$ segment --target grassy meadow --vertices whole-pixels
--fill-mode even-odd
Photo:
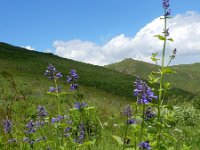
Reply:
[[[134,67],[139,69],[126,72],[125,65],[118,67],[114,66],[110,67],[102,67],[83,63],[59,57],[49,53],[43,53],[31,51],[4,43],[0,43],[0,106],[0,120],[1,124],[0,131],[0,149],[10,150],[13,149],[33,149],[37,150],[50,149],[58,149],[62,150],[66,149],[73,150],[77,149],[102,150],[123,150],[121,149],[134,150],[139,149],[138,146],[140,140],[137,136],[141,129],[138,125],[126,126],[126,118],[122,114],[124,108],[128,103],[133,109],[133,115],[137,123],[142,121],[140,116],[134,116],[138,109],[136,104],[137,97],[133,96],[134,83],[138,74],[150,86],[147,80],[148,73],[153,69],[157,69],[158,66],[142,63],[144,62],[135,63]],[[199,86],[195,80],[188,85],[187,89],[179,79],[190,80],[194,78],[198,80],[198,64],[194,64],[193,67],[182,66],[173,66],[176,71],[185,72],[174,78],[175,85],[166,93],[164,103],[169,106],[161,112],[167,122],[163,130],[171,135],[166,134],[161,138],[165,141],[161,149],[174,150],[199,150],[200,144],[200,103]],[[62,87],[63,92],[58,95],[54,93],[48,92],[50,86],[54,86],[54,82],[46,77],[44,73],[49,63],[53,64],[59,71],[63,73],[63,77],[57,80],[57,84]],[[148,133],[146,130],[142,131],[145,136],[143,139],[149,138],[151,147],[155,144],[154,129],[153,119],[143,125],[147,127]],[[70,90],[70,84],[66,82],[68,76],[71,69],[75,69],[79,77],[77,82],[79,86],[78,90],[74,91]],[[5,125],[3,122],[7,119],[12,120],[12,131],[5,132]],[[44,106],[47,114],[39,115],[38,106]],[[76,104],[77,100],[81,105],[77,108]],[[157,89],[159,85],[156,84],[152,86]],[[87,106],[83,106],[83,102],[87,102]],[[80,123],[84,123],[84,127],[80,127]],[[82,136],[83,128],[86,133]],[[159,93],[155,91],[155,96]],[[56,119],[52,124],[52,119]],[[29,124],[32,119],[33,124]],[[169,80],[173,80],[171,76]],[[58,114],[58,106],[60,106],[59,110]],[[60,121],[57,117],[61,117]],[[70,133],[66,130],[69,129]]]

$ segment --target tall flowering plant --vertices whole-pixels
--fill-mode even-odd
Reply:
[[[174,59],[177,52],[177,50],[176,48],[172,50],[172,54],[169,57],[169,59],[167,63],[166,62],[166,51],[167,41],[173,42],[174,41],[173,38],[169,38],[170,34],[169,30],[170,30],[167,26],[167,20],[171,18],[170,16],[171,14],[170,4],[170,0],[162,0],[162,4],[164,12],[162,17],[161,18],[163,21],[164,19],[164,26],[163,30],[162,35],[155,35],[159,40],[163,41],[162,55],[161,60],[161,66],[158,72],[152,72],[149,76],[149,82],[153,84],[154,83],[159,83],[159,87],[158,91],[159,95],[158,94],[157,110],[157,120],[156,124],[157,128],[156,141],[157,148],[159,149],[163,148],[164,143],[162,139],[165,137],[169,138],[175,141],[177,140],[167,133],[164,133],[164,131],[163,127],[166,127],[166,123],[167,124],[163,118],[164,118],[162,112],[163,109],[167,109],[167,105],[163,105],[164,101],[164,96],[167,91],[171,86],[172,85],[164,80],[164,79],[167,74],[176,73],[176,72],[172,70],[169,66],[172,60]],[[157,57],[157,52],[156,54],[152,54],[151,60],[152,59],[157,65],[157,63],[159,59],[155,58]]]

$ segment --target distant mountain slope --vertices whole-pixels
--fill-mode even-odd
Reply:
[[[5,43],[0,43],[0,72],[5,71],[9,72],[21,80],[25,79],[30,80],[34,80],[38,79],[43,80],[47,80],[43,75],[46,68],[49,63],[51,63],[60,71],[65,74],[68,74],[70,69],[76,69],[80,77],[79,83],[84,86],[88,86],[97,89],[105,91],[119,96],[126,97],[133,97],[133,82],[135,81],[135,77],[130,75],[124,74],[117,71],[114,71],[107,68],[89,64],[79,62],[68,59],[62,58],[49,53],[44,53],[33,51],[28,50],[20,47],[16,47]],[[176,89],[171,90],[171,95],[191,95],[191,93],[182,90]],[[66,80],[64,76],[63,81]]]
[[[193,93],[200,92],[200,63],[195,63],[197,64],[183,65],[178,65],[170,67],[173,69],[178,73],[167,76],[167,80],[168,80],[172,82],[175,88],[176,87]],[[157,71],[159,68],[159,66],[152,64],[140,61],[135,60],[130,58],[127,58],[120,62],[108,65],[105,66],[105,67],[134,76],[139,76],[142,78],[147,80],[148,78],[148,74],[152,71]]]

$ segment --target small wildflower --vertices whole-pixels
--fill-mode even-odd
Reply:
[[[164,9],[168,9],[169,7],[169,0],[163,0],[163,7]]]
[[[28,134],[36,132],[36,129],[34,128],[34,124],[33,120],[30,120],[26,126],[27,130],[23,131]]]
[[[59,85],[57,89],[54,87],[50,87],[48,91],[49,92],[56,92],[58,90],[59,93],[61,91],[61,87]]]
[[[10,120],[9,119],[5,119],[4,121],[3,119],[4,132],[6,133],[10,133],[12,128],[12,124]]]
[[[66,127],[66,129],[64,131],[66,137],[70,136],[71,127]]]
[[[52,64],[48,64],[50,65],[48,66],[46,71],[45,71],[44,75],[49,77],[49,79],[54,79],[54,80],[58,79],[62,77],[62,74],[59,72],[57,70]]]
[[[59,122],[64,119],[64,116],[59,116],[55,118],[54,116],[51,120],[52,125],[53,124]]]
[[[17,143],[19,141],[17,139],[13,138],[11,139],[9,139],[8,141],[9,145],[11,143]]]
[[[81,123],[79,126],[79,136],[77,140],[77,143],[82,144],[84,140],[85,134],[85,129],[84,124]]]
[[[84,103],[79,102],[75,102],[75,103],[74,107],[79,110],[82,108],[87,106],[87,103],[83,102]]]
[[[156,114],[153,112],[152,111],[150,106],[148,106],[146,110],[145,115],[146,120],[148,120],[154,117],[155,117]]]
[[[42,121],[36,121],[35,124],[36,128],[38,128],[45,125],[46,124]]]
[[[37,116],[42,117],[48,116],[46,115],[48,114],[47,111],[44,106],[40,106],[40,104],[37,109]]]
[[[135,124],[135,120],[133,119],[128,119],[127,122],[128,125]]]
[[[124,107],[122,113],[123,116],[132,117],[133,110],[131,109],[130,105],[128,105]]]
[[[77,81],[79,77],[78,74],[77,74],[75,69],[72,69],[70,72],[70,76],[67,76],[67,82],[69,83],[70,82]]]
[[[78,89],[78,84],[71,84],[70,88],[71,90],[75,90]]]
[[[46,137],[41,137],[39,138],[38,138],[34,141],[38,142],[46,140]]]
[[[144,141],[146,142],[142,142],[139,144],[139,148],[143,150],[150,150],[151,148],[149,144],[149,141]]]

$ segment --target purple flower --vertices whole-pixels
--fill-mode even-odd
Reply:
[[[71,84],[70,89],[73,90],[78,89],[78,84]]]
[[[66,129],[64,131],[66,137],[70,136],[71,127],[66,127]]]
[[[142,142],[139,144],[139,148],[143,150],[150,150],[151,148],[149,144],[149,141],[144,141],[146,142]]]
[[[46,124],[42,121],[36,121],[35,124],[36,128],[38,128],[45,125]]]
[[[83,102],[84,103],[79,102],[75,102],[75,103],[74,107],[79,110],[82,108],[87,106],[87,103]]]
[[[36,129],[34,128],[34,124],[33,120],[30,120],[26,126],[27,130],[23,131],[28,134],[36,132]]]
[[[133,109],[131,109],[130,105],[128,105],[124,107],[122,113],[123,116],[132,117]]]
[[[61,78],[62,76],[61,72],[58,72],[56,68],[51,64],[48,65],[50,66],[48,66],[46,71],[45,71],[44,75],[49,77],[49,79],[54,79],[55,80]]]
[[[10,133],[12,128],[12,124],[10,120],[9,119],[5,119],[4,121],[3,119],[4,132],[6,133]]]
[[[163,7],[164,9],[168,9],[169,7],[169,0],[163,0]]]
[[[77,81],[79,78],[78,74],[77,74],[75,69],[71,69],[73,70],[70,70],[70,76],[67,76],[67,81],[68,83],[71,82]]]
[[[51,120],[52,125],[53,124],[59,122],[64,119],[64,116],[59,116],[55,118],[53,117]]]
[[[128,125],[133,124],[135,124],[135,120],[133,119],[128,119],[127,122]]]
[[[152,99],[156,99],[159,97],[155,96],[154,97],[154,92],[152,92],[150,87],[148,87],[148,86],[144,81],[140,80],[135,80],[137,81],[133,84],[135,84],[135,88],[136,88],[134,91],[134,96],[138,96],[138,104],[146,104],[152,101]]]
[[[37,116],[42,117],[48,116],[46,115],[48,114],[47,111],[44,106],[40,106],[40,104],[37,109]]]
[[[150,106],[148,106],[146,110],[145,115],[146,120],[148,120],[154,117],[155,117],[156,114],[152,111]]]
[[[55,87],[50,87],[48,91],[49,92],[56,92],[57,90]],[[58,88],[58,92],[61,92],[61,87],[59,85]]]

